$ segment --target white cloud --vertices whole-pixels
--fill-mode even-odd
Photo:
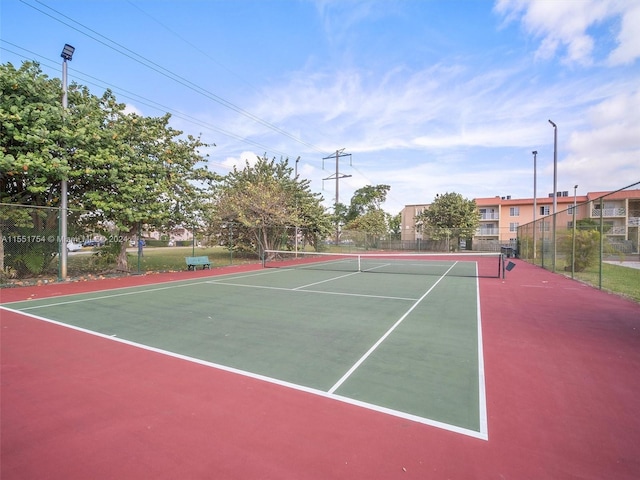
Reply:
[[[618,37],[618,45],[610,55],[609,59],[610,65],[625,65],[633,62],[640,57],[640,28],[637,27],[640,25],[640,3],[636,2],[628,2],[629,9],[623,14],[621,22],[621,28]]]
[[[576,178],[576,183],[591,181],[596,177],[603,190],[608,188],[615,189],[640,180],[640,120],[640,89],[630,93],[621,93],[605,100],[587,111],[587,122],[586,128],[573,132],[567,143],[568,152],[563,164],[563,168],[567,174]]]
[[[640,3],[633,1],[600,0],[560,1],[518,0],[497,0],[494,10],[505,18],[506,23],[520,20],[525,31],[542,40],[535,56],[542,59],[550,59],[560,54],[565,63],[588,65],[592,63],[596,39],[589,33],[589,29],[599,26],[607,22],[621,22],[616,37],[617,47],[610,53],[608,61],[611,65],[628,64],[640,57],[640,35],[637,26],[640,21]]]
[[[124,113],[127,114],[135,114],[139,116],[143,116],[143,112],[133,105],[127,103],[125,106]]]
[[[299,171],[325,199],[325,204],[331,208],[335,193],[334,180],[324,180],[335,172],[331,159],[320,169],[322,158],[343,147],[353,155],[353,168],[344,160],[339,171],[353,175],[340,181],[340,201],[347,204],[355,190],[367,184],[391,184],[385,210],[396,214],[405,204],[429,202],[438,193],[456,191],[469,198],[502,195],[529,197],[532,193],[532,150],[538,150],[538,194],[552,191],[553,130],[546,121],[551,118],[559,125],[559,189],[567,190],[577,182],[584,190],[618,189],[628,179],[640,178],[637,160],[640,153],[640,107],[635,73],[610,75],[603,62],[608,57],[619,64],[637,56],[627,37],[633,34],[625,25],[633,16],[633,10],[616,2],[538,2],[503,0],[495,8],[510,21],[522,21],[526,31],[541,40],[537,56],[563,57],[563,62],[575,64],[567,69],[556,61],[532,63],[526,56],[501,58],[496,62],[460,55],[443,57],[440,63],[389,64],[388,71],[377,71],[352,65],[339,69],[290,72],[284,84],[267,86],[251,103],[250,111],[309,143],[300,145],[265,127],[241,117],[242,126],[232,129],[289,153],[290,159],[302,154]],[[607,27],[614,32],[605,44],[598,45]],[[238,165],[238,158],[228,158],[228,165]],[[597,58],[601,65],[588,67]]]
[[[236,167],[239,171],[243,169],[247,163],[251,166],[255,165],[258,159],[258,155],[252,151],[243,151],[239,156],[235,157],[227,157],[222,163],[228,170],[232,170]]]

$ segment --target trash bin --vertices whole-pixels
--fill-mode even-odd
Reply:
[[[503,246],[501,248],[501,253],[507,257],[508,258],[512,258],[514,255],[514,251],[513,247]]]

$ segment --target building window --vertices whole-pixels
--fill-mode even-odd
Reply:
[[[540,214],[543,215],[549,215],[550,211],[549,206],[541,206],[540,209]]]
[[[510,207],[510,216],[512,217],[519,216],[519,207]]]
[[[509,227],[509,231],[512,232],[517,232],[518,226],[519,228],[519,223],[517,222],[510,222]]]
[[[574,207],[572,206],[570,206],[566,211],[568,215],[573,215]],[[576,211],[577,213],[577,208]]]

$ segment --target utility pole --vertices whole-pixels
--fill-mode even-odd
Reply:
[[[334,213],[336,216],[336,230],[335,237],[336,245],[339,245],[340,227],[339,220],[337,216],[338,212],[339,196],[339,180],[343,178],[351,177],[351,175],[341,174],[339,171],[339,157],[351,156],[351,154],[344,153],[345,148],[343,148],[335,151],[335,174],[332,175],[322,180],[326,180],[335,179],[335,202]],[[334,155],[323,158],[323,161],[334,157]],[[324,161],[323,166],[324,168]]]

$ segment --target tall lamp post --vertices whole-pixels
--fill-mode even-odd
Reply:
[[[295,239],[295,256],[297,259],[298,253],[298,220],[296,218],[295,233],[294,231]],[[300,158],[300,156],[298,156],[295,162],[295,181],[297,185],[298,179],[298,165]],[[297,197],[298,193],[297,191],[295,192],[296,196],[296,200],[295,204],[296,210],[296,217],[297,217],[298,213],[298,202]]]
[[[577,201],[576,194],[578,185],[574,185],[574,195],[573,210],[572,215],[573,213],[572,224],[573,229],[572,242],[572,278],[574,278],[575,270],[575,260],[576,228],[576,215]]]
[[[59,274],[59,280],[64,280],[67,276],[67,213],[68,209],[67,200],[67,179],[63,178],[61,181],[60,219],[59,224],[60,228],[59,259],[60,257]],[[62,69],[62,79],[63,93],[62,100],[63,114],[65,114],[67,107],[67,61],[71,61],[75,48],[69,44],[65,44],[62,51],[61,56],[63,58]]]
[[[553,121],[549,119],[549,123],[553,126],[554,130],[554,175],[553,181],[554,185],[553,190],[553,222],[552,226],[553,234],[553,239],[552,243],[553,247],[552,270],[554,273],[556,269],[556,228],[557,222],[556,218],[557,208],[557,125]]]
[[[533,156],[534,160],[534,177],[533,188],[534,196],[533,201],[534,199],[533,206],[533,259],[536,260],[536,239],[537,233],[536,231],[537,227],[536,223],[537,205],[537,171],[536,167],[537,159],[537,151],[532,151]]]

